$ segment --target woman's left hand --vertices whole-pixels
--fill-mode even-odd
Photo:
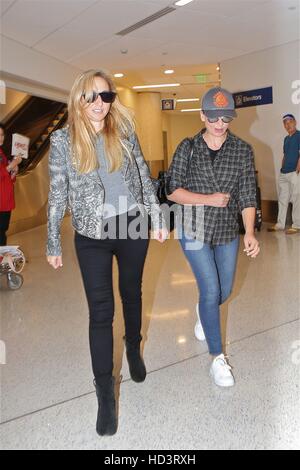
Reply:
[[[19,171],[19,167],[17,165],[11,172],[11,178],[12,180],[15,179]]]
[[[244,237],[244,243],[245,247],[244,252],[246,252],[247,256],[249,256],[252,258],[256,258],[260,251],[259,243],[254,234],[248,234],[246,233]]]
[[[167,229],[165,227],[164,229],[158,230],[154,230],[153,235],[154,240],[156,240],[160,242],[160,243],[164,243],[168,237],[169,235],[169,233]]]

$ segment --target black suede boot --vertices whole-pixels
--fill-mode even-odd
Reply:
[[[116,414],[115,393],[114,391],[115,381],[113,377],[104,377],[94,382],[96,389],[97,396],[98,400],[98,412],[96,429],[97,433],[101,436],[110,436],[114,435],[117,431],[117,418]]]
[[[142,357],[140,351],[140,342],[134,345],[129,343],[125,339],[126,345],[126,353],[129,366],[129,369],[132,380],[139,383],[145,381],[147,373],[145,365]]]

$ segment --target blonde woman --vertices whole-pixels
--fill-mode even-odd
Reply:
[[[126,351],[132,381],[141,382],[146,379],[146,368],[140,353],[142,308],[141,291],[143,269],[149,243],[148,230],[148,215],[151,219],[155,239],[163,243],[167,236],[165,225],[148,169],[135,133],[132,115],[120,102],[112,79],[102,71],[90,70],[77,77],[70,94],[68,110],[69,118],[67,127],[52,133],[49,164],[50,170],[50,186],[48,216],[48,237],[47,260],[54,269],[63,267],[60,234],[60,227],[67,205],[72,213],[72,223],[75,230],[75,245],[89,307],[90,321],[90,345],[93,370],[99,406],[96,429],[99,435],[114,435],[117,430],[117,421],[114,390],[113,365],[113,337],[114,297],[112,281],[112,260],[116,256],[119,268],[119,285],[123,306],[126,336]]]

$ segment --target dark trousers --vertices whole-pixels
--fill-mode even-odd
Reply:
[[[103,376],[111,375],[113,370],[113,335],[114,301],[112,269],[113,265],[113,257],[116,256],[119,269],[119,288],[123,306],[123,312],[125,323],[126,339],[130,344],[139,345],[141,340],[142,296],[142,280],[143,270],[149,243],[149,239],[119,239],[118,234],[116,239],[95,240],[83,236],[75,232],[75,246],[89,307],[90,321],[89,333],[93,372],[96,382],[100,382]],[[133,217],[128,217],[130,222]]]
[[[7,242],[6,232],[7,232],[9,227],[11,215],[11,214],[10,210],[9,212],[0,212],[0,246],[6,246]]]

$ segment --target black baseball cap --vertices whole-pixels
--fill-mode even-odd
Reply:
[[[233,97],[231,93],[225,89],[220,87],[214,87],[207,92],[204,96],[202,100],[202,110],[205,115],[209,118],[214,118],[226,116],[233,118],[237,116],[235,109],[235,103]]]

